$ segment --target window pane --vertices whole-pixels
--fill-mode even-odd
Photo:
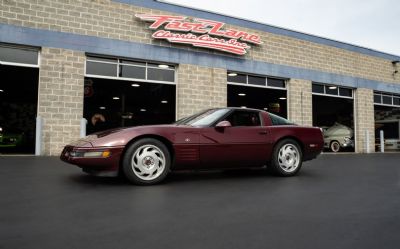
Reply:
[[[117,75],[117,64],[110,64],[106,63],[96,62],[87,61],[86,66],[86,73],[89,74],[97,75],[110,76],[116,77]]]
[[[324,93],[324,85],[316,84],[312,84],[312,92],[315,93]]]
[[[152,67],[162,69],[172,69],[176,68],[172,65],[170,65],[163,63],[148,63],[148,65],[147,63],[148,67]]]
[[[285,81],[280,79],[268,78],[267,81],[267,85],[273,87],[278,87],[285,88]]]
[[[142,66],[146,66],[146,63],[144,62],[131,61],[127,60],[121,60],[120,63],[124,64],[135,65]]]
[[[131,66],[121,65],[120,68],[120,77],[132,78],[139,79],[145,79],[145,73],[146,69],[145,67],[141,67]]]
[[[246,84],[247,82],[246,75],[240,74],[235,75],[237,76],[230,76],[228,75],[227,81],[230,82],[238,83],[242,83]]]
[[[256,112],[239,111],[235,111],[233,114],[229,115],[226,119],[228,121],[233,125],[231,126],[260,126],[261,124],[259,117],[259,114]]]
[[[379,94],[374,94],[374,103],[381,103],[382,99],[381,101],[381,95]]]
[[[391,106],[392,102],[392,96],[382,95],[382,103],[385,104],[390,104]]]
[[[339,88],[339,95],[341,96],[352,97],[352,89],[344,88]]]
[[[393,104],[396,105],[400,105],[400,98],[394,97],[393,100]]]
[[[104,62],[115,63],[115,65],[118,61],[118,60],[113,58],[109,58],[95,57],[87,56],[87,60],[92,60]]]
[[[248,84],[258,85],[262,86],[266,86],[266,78],[264,77],[254,76],[250,76],[249,74],[248,79]]]
[[[334,95],[338,95],[338,87],[334,86],[325,86],[326,94]]]
[[[174,82],[174,75],[175,71],[171,70],[166,70],[154,68],[148,68],[148,76],[147,74],[148,80],[164,81],[173,82]]]
[[[0,47],[0,61],[16,63],[32,64],[37,65],[38,63],[38,51],[32,50],[25,50],[20,48],[4,47]]]

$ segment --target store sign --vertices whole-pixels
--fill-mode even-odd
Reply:
[[[223,29],[225,23],[202,19],[195,19],[191,21],[185,16],[156,15],[146,14],[138,14],[134,15],[144,21],[153,22],[149,27],[149,29],[158,30],[153,33],[152,37],[156,39],[164,39],[172,43],[189,44],[196,47],[200,47],[218,50],[233,54],[242,55],[246,54],[247,50],[251,48],[250,44],[258,45],[262,43],[259,35],[251,34],[244,31],[232,29]]]

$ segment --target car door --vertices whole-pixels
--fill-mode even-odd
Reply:
[[[222,120],[229,121],[232,126],[223,128],[213,127],[203,128],[200,135],[200,157],[201,167],[208,168],[229,168],[255,166],[260,166],[265,165],[267,158],[267,152],[271,145],[269,140],[268,131],[262,124],[259,112],[247,110],[235,110]]]

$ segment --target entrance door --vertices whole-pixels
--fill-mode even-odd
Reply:
[[[32,68],[21,67],[0,65],[0,76],[2,79],[0,85],[0,153],[5,154],[13,154],[18,153],[29,154],[33,154],[35,150],[35,130],[37,107],[38,85],[38,69]]]

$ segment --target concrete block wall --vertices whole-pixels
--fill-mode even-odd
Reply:
[[[311,81],[296,79],[290,79],[287,83],[288,110],[288,119],[298,124],[312,126],[312,83]]]
[[[0,23],[49,30],[121,40],[199,51],[217,54],[221,53],[205,49],[182,45],[173,45],[165,41],[152,39],[151,36],[153,31],[148,28],[149,24],[134,17],[136,13],[169,14],[176,14],[114,2],[109,0],[95,0],[91,1],[81,0],[71,0],[67,1],[61,0],[46,1],[20,0],[0,0],[2,9],[0,13]],[[226,24],[226,28],[235,28],[260,35],[264,44],[252,47],[247,55],[242,58],[253,60],[262,61],[276,64],[293,66],[326,72],[340,74],[385,82],[400,83],[400,77],[393,78],[393,68],[391,61],[338,48],[306,41],[294,38]]]
[[[136,13],[176,14],[129,5],[107,0],[52,0],[0,0],[0,23],[39,29],[84,35],[191,50],[214,54],[222,54],[215,51],[183,45],[173,45],[165,41],[151,39],[152,31],[147,28],[149,24],[134,17]],[[38,114],[45,118],[44,145],[45,154],[58,154],[61,146],[79,136],[79,121],[82,116],[83,107],[84,52],[53,48],[42,48],[40,71]],[[275,34],[268,33],[227,24],[225,28],[234,28],[261,35],[264,44],[252,47],[247,55],[241,58],[326,72],[392,83],[400,83],[400,78],[393,77],[393,68],[391,61],[342,49]],[[227,106],[226,72],[230,69],[200,67],[195,65],[179,65],[177,85],[177,119],[200,110],[211,107]],[[288,117],[295,122],[306,125],[312,125],[312,107],[311,82],[292,78],[288,84]],[[366,129],[370,130],[371,142],[373,142],[373,90],[359,89],[355,95],[357,135],[360,139],[357,143],[362,143],[363,139],[362,131]],[[358,150],[363,147],[357,144]]]
[[[177,118],[179,119],[205,109],[217,107],[226,107],[227,103],[227,73],[226,69],[212,68],[196,66],[195,65],[181,64],[177,70],[178,77],[177,86]]]
[[[354,91],[355,95],[354,97],[355,119],[355,130],[356,148],[356,152],[361,153],[367,153],[366,142],[367,139],[364,132],[369,131],[369,152],[375,152],[375,128],[374,111],[373,94],[373,90],[369,89],[359,88]]]
[[[44,118],[42,154],[47,155],[59,155],[63,147],[68,143],[79,138],[80,132],[80,121],[83,115],[84,68],[85,56],[83,52],[54,48],[42,48],[41,55],[39,77],[38,115]]]

